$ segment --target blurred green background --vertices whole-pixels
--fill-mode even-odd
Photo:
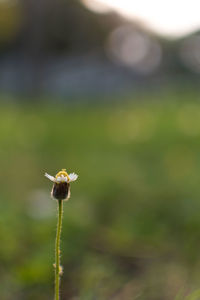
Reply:
[[[45,172],[54,175],[63,168],[80,175],[78,180],[71,184],[71,199],[64,203],[64,212],[61,249],[61,260],[64,270],[61,282],[61,300],[186,300],[188,295],[192,295],[192,300],[198,300],[200,284],[200,106],[199,98],[200,36],[198,31],[173,39],[158,35],[134,20],[126,20],[113,11],[97,15],[84,6],[85,1],[76,1],[0,0],[0,300],[51,300],[54,294],[54,250],[57,216],[57,204],[50,196],[52,183],[44,177]]]
[[[62,251],[61,258],[64,269],[62,281],[62,299],[173,299],[183,287],[188,292],[198,287],[200,283],[199,257],[200,225],[199,176],[200,126],[199,122],[200,106],[197,95],[185,95],[184,100],[171,94],[152,97],[143,96],[140,103],[132,103],[130,97],[123,104],[79,106],[59,105],[41,103],[37,105],[2,105],[1,110],[0,142],[1,146],[0,165],[1,163],[0,217],[1,299],[51,299],[53,295],[54,269],[54,243],[56,228],[56,201],[49,198],[52,185],[44,176],[45,170],[53,175],[59,170],[64,167],[79,174],[79,180],[71,185],[71,198],[64,206],[64,218],[62,236]],[[167,97],[168,101],[160,103],[161,97]]]

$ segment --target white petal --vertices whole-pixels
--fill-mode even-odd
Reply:
[[[56,178],[55,180],[55,177],[52,176],[47,173],[45,173],[45,177],[46,177],[50,180],[54,182],[55,182]]]
[[[69,182],[75,181],[78,177],[78,175],[74,173],[70,173],[72,174],[69,174]]]
[[[54,180],[58,183],[63,182],[67,182],[67,177],[66,177],[62,175],[58,177]]]

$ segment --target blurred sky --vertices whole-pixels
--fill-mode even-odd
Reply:
[[[170,0],[166,1],[154,0],[82,0],[89,8],[97,12],[104,12],[109,9],[112,8],[124,16],[134,19],[142,23],[147,27],[159,34],[164,35],[168,37],[172,37],[176,38],[187,34],[200,28],[200,0]]]

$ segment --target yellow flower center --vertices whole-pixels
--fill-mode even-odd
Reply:
[[[62,176],[62,174],[65,178],[66,176],[69,182],[69,176],[67,172],[66,173],[66,169],[63,169],[57,173],[55,177],[57,180],[57,178]]]

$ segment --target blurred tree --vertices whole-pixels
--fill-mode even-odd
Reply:
[[[25,60],[29,70],[29,79],[25,78],[27,92],[34,94],[40,92],[44,66],[49,55],[54,55],[60,53],[70,54],[79,53],[83,54],[84,53],[102,50],[104,45],[104,41],[109,33],[119,22],[119,18],[115,15],[96,15],[86,9],[80,1],[76,0],[62,0],[58,1],[52,0],[43,0],[42,2],[39,0],[18,0],[18,5],[21,9],[20,31],[17,38],[17,43],[12,44],[12,50],[18,50]]]
[[[95,15],[88,10],[77,0],[59,0],[61,1],[47,0],[42,1],[36,0],[21,0],[23,4],[22,35],[22,43],[25,49],[33,53],[42,51],[49,52],[60,51],[69,52],[89,50],[97,48],[102,46],[107,35],[114,27],[118,19],[115,15]]]
[[[0,1],[0,49],[1,51],[5,48],[7,47],[15,41],[18,34],[20,30],[20,21],[21,13],[19,3],[16,1],[8,0],[6,1]]]

